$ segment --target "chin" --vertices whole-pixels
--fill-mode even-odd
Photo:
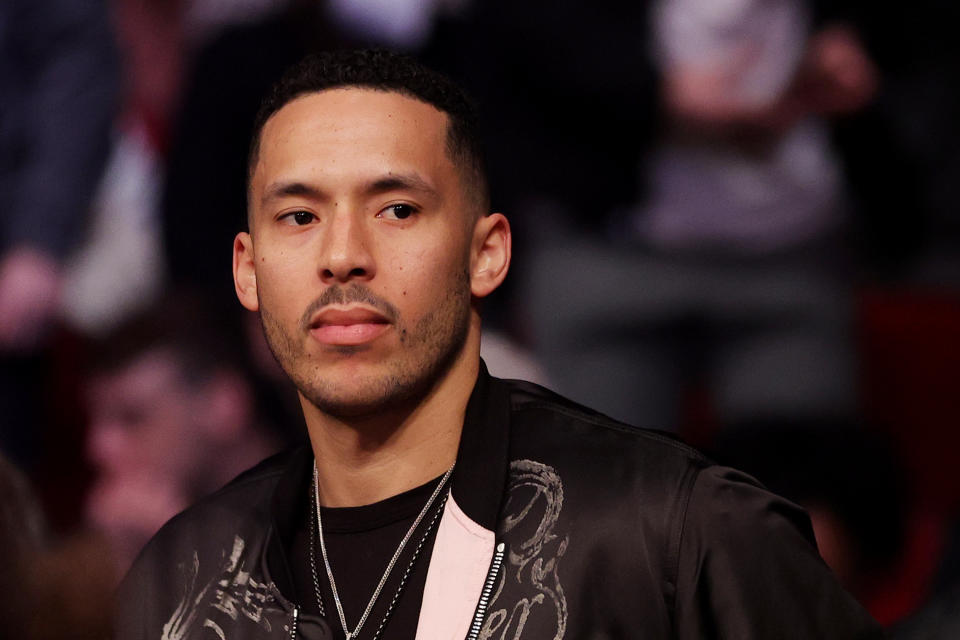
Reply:
[[[335,417],[346,418],[357,418],[393,410],[416,404],[429,390],[432,385],[432,380],[428,378],[401,379],[390,375],[363,378],[357,376],[345,383],[328,382],[324,384],[298,386],[303,397],[322,412]]]

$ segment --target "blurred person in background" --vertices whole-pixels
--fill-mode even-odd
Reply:
[[[169,280],[161,199],[166,183],[166,161],[173,132],[177,130],[185,78],[197,54],[224,29],[235,24],[255,20],[285,4],[282,0],[249,0],[225,2],[218,0],[109,0],[122,60],[122,109],[113,124],[111,146],[107,165],[95,196],[88,233],[68,264],[64,292],[64,312],[71,325],[87,336],[102,334],[161,296]]]
[[[40,388],[46,372],[50,330],[59,318],[63,260],[84,232],[88,206],[106,158],[110,123],[114,115],[118,80],[116,51],[104,0],[6,0],[0,4],[0,224],[0,414],[4,419],[0,447],[28,469],[34,465],[43,422]]]
[[[185,507],[224,484],[240,472],[278,448],[278,437],[260,421],[251,387],[236,349],[225,335],[221,322],[193,299],[169,297],[126,321],[102,339],[95,349],[87,389],[89,420],[87,455],[97,474],[86,503],[87,522],[110,539],[118,575],[126,570],[138,550],[163,523]]]
[[[852,29],[836,26],[814,31],[809,7],[800,0],[718,3],[707,0],[661,0],[650,5],[653,59],[661,77],[661,106],[666,126],[645,167],[646,195],[638,205],[618,212],[604,241],[570,235],[544,248],[531,266],[531,306],[539,350],[562,391],[624,420],[640,415],[648,426],[677,430],[684,424],[683,402],[691,390],[704,383],[719,424],[729,425],[776,417],[846,418],[856,413],[856,371],[852,340],[852,301],[842,236],[844,217],[843,175],[831,149],[825,117],[858,109],[872,97],[876,82],[874,69]]]
[[[179,97],[182,71],[188,54],[186,31],[186,3],[181,0],[108,0],[120,50],[122,77],[121,109],[112,123],[109,153],[105,170],[94,196],[89,227],[78,250],[69,259],[65,276],[64,313],[70,325],[86,336],[101,336],[126,318],[151,303],[160,293],[167,279],[162,254],[159,193],[164,181],[162,166]]]
[[[877,95],[867,109],[841,121],[836,140],[846,164],[858,213],[858,243],[875,284],[909,287],[930,294],[956,295],[960,288],[960,152],[960,83],[953,78],[960,62],[960,47],[953,27],[960,19],[960,5],[942,0],[921,0],[911,3],[907,20],[901,5],[850,0],[818,0],[823,18],[855,25],[882,78]]]

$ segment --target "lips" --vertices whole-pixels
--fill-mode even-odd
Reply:
[[[310,324],[310,335],[323,344],[334,346],[354,346],[366,344],[374,340],[387,330],[390,324],[386,317],[374,310],[364,307],[353,307],[347,308],[327,307],[315,316]]]

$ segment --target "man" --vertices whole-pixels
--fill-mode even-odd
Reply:
[[[239,472],[279,449],[276,435],[260,421],[251,382],[231,341],[225,338],[218,318],[192,297],[171,296],[133,316],[97,342],[86,384],[86,407],[89,417],[86,445],[87,458],[96,473],[84,510],[87,524],[108,538],[117,580],[127,571],[140,549],[171,516],[223,485]]]
[[[871,637],[877,632],[868,616],[842,591],[816,553],[806,515],[740,473],[716,466],[670,437],[622,425],[530,384],[493,379],[480,362],[480,302],[503,281],[511,258],[510,226],[502,214],[490,213],[470,103],[448,81],[404,58],[383,52],[348,52],[309,58],[283,79],[262,109],[250,158],[249,227],[234,242],[234,275],[239,299],[259,315],[275,357],[298,387],[311,446],[265,462],[168,524],[145,549],[121,592],[119,634],[125,638],[529,638]]]

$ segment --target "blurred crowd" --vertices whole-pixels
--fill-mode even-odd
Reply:
[[[493,202],[514,224],[516,255],[509,283],[486,307],[483,355],[494,375],[533,379],[626,422],[677,433],[722,462],[740,467],[810,511],[822,555],[852,593],[899,639],[960,638],[960,284],[960,85],[951,79],[960,61],[960,43],[952,33],[960,8],[943,0],[918,0],[909,7],[858,0],[643,0],[369,0],[5,0],[0,6],[0,588],[0,621],[25,638],[97,637],[109,629],[108,595],[140,547],[168,518],[264,457],[305,436],[295,395],[265,347],[257,321],[235,301],[229,259],[233,236],[244,225],[246,161],[250,130],[260,99],[285,67],[312,51],[365,45],[405,50],[454,77],[474,95],[483,115]]]

